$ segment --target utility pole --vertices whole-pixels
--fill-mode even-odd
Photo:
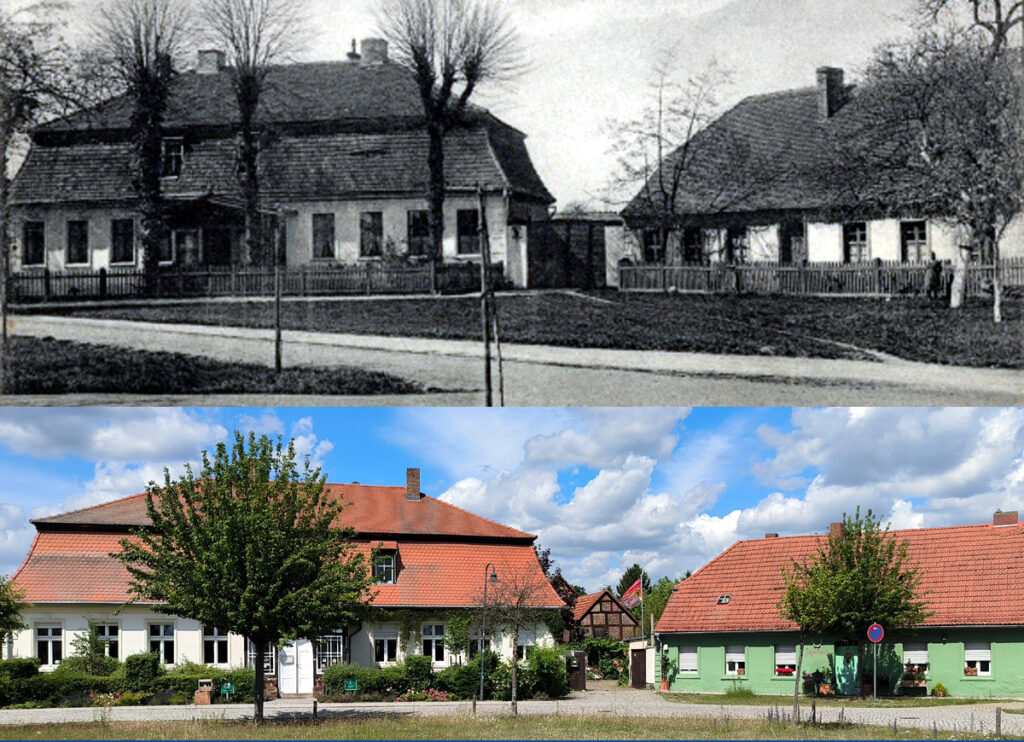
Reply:
[[[478,205],[478,227],[477,232],[481,261],[481,292],[480,296],[484,351],[485,406],[493,407],[493,395],[490,350],[491,340],[489,259],[489,245],[486,222],[485,207],[485,199],[483,189],[478,183],[477,187]]]

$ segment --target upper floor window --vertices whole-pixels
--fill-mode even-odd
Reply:
[[[478,210],[474,209],[457,210],[457,252],[461,255],[474,255],[480,253],[479,219]]]
[[[360,219],[360,257],[381,257],[383,250],[383,229],[382,212],[361,212]]]
[[[396,576],[395,563],[395,552],[382,552],[375,555],[373,567],[375,581],[379,584],[394,584]]]
[[[313,259],[331,259],[335,257],[335,215],[331,213],[312,214],[312,221]]]
[[[87,264],[89,260],[88,225],[88,220],[68,220],[67,225],[67,264]]]
[[[860,263],[869,261],[869,254],[866,221],[843,224],[843,259],[845,263]]]
[[[228,634],[215,627],[203,626],[203,641],[204,663],[210,665],[215,665],[228,664]]]
[[[45,232],[44,221],[26,221],[23,226],[23,265],[41,265],[45,263]]]
[[[174,664],[175,659],[174,642],[175,628],[173,623],[166,624],[150,624],[148,628],[149,642],[149,651],[158,655],[164,664]]]
[[[51,624],[37,624],[35,628],[36,642],[36,657],[40,659],[42,666],[56,666],[63,660],[63,633],[61,625]]]
[[[176,137],[174,138],[166,138],[162,140],[162,158],[161,175],[164,177],[180,177],[183,168],[185,147],[183,138]]]
[[[430,253],[431,238],[429,224],[429,212],[424,210],[409,210],[407,214],[407,233],[408,255],[413,256],[424,256]]]
[[[437,663],[443,662],[445,658],[444,635],[444,625],[431,624],[422,626],[422,654],[432,658]]]
[[[133,263],[135,258],[134,251],[134,221],[130,219],[113,219],[111,223],[111,263]]]

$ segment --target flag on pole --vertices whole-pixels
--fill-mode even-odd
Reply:
[[[642,584],[641,579],[637,579],[635,583],[621,596],[621,601],[623,605],[630,609],[642,602]]]

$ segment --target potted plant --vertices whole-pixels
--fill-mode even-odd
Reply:
[[[975,667],[965,666],[964,671],[964,675],[973,677],[978,675],[978,669]]]
[[[674,673],[674,666],[668,653],[668,647],[663,647],[663,651],[661,657],[661,668],[660,691],[668,691],[670,685],[671,677]]]

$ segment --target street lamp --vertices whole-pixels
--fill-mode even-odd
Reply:
[[[496,584],[498,580],[495,567],[493,563],[488,563],[485,567],[483,596],[482,617],[482,622],[479,648],[481,667],[480,690],[480,702],[484,700],[485,657],[484,650],[486,638],[486,610],[487,588],[489,582]]]

